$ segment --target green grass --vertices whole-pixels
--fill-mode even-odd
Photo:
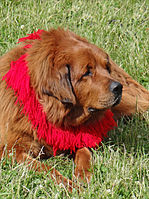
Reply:
[[[14,46],[20,37],[24,37],[28,33],[41,29],[46,29],[61,27],[67,28],[86,38],[91,42],[105,49],[110,55],[115,62],[146,88],[149,89],[149,58],[148,54],[149,38],[149,12],[148,1],[134,0],[49,0],[50,1],[42,0],[0,0],[0,53],[1,55]],[[71,195],[63,186],[55,186],[51,179],[43,173],[35,175],[34,171],[28,171],[25,166],[16,164],[11,165],[9,160],[3,160],[0,165],[0,199],[17,198],[83,198],[123,199],[145,199],[149,198],[149,141],[149,116],[147,112],[144,117],[136,115],[129,122],[120,121],[117,129],[109,133],[109,138],[104,141],[103,147],[99,147],[98,151],[93,151],[94,163],[94,173],[90,185],[87,185],[83,192],[79,195],[75,189]],[[57,168],[62,174],[69,178],[72,178],[73,168],[73,162],[67,158],[57,157],[46,162],[51,164]],[[2,165],[3,161],[5,161],[6,165]]]

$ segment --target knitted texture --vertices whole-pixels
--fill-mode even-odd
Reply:
[[[74,151],[78,148],[87,147],[94,148],[102,142],[103,138],[107,136],[107,132],[114,128],[117,125],[113,118],[113,113],[109,110],[106,111],[103,118],[99,121],[97,121],[87,126],[83,125],[76,127],[72,127],[68,129],[57,128],[48,121],[46,117],[46,113],[43,110],[43,108],[36,97],[35,89],[30,86],[30,79],[28,71],[29,70],[28,65],[26,60],[27,54],[23,54],[16,62],[12,61],[10,69],[3,78],[7,83],[7,87],[12,89],[17,99],[15,104],[19,104],[22,109],[22,114],[26,115],[31,122],[32,128],[37,130],[37,134],[39,141],[42,137],[46,142],[47,144],[53,147],[54,155],[56,155],[56,150],[67,150]],[[27,39],[33,40],[36,39],[40,39],[40,35],[43,30],[39,30],[31,34],[27,37],[19,39],[19,41],[24,41]],[[32,47],[28,45],[24,47],[26,48]]]

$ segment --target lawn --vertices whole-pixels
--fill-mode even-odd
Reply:
[[[20,37],[24,37],[27,33],[31,33],[40,29],[47,29],[61,27],[69,29],[86,38],[93,43],[104,49],[108,52],[114,61],[147,89],[149,89],[149,33],[149,9],[148,0],[94,0],[15,0],[0,0],[0,56],[14,46]],[[142,116],[136,115],[127,122],[123,119],[119,121],[118,128],[108,133],[110,137],[104,140],[103,146],[94,151],[93,149],[94,169],[93,177],[90,184],[85,186],[83,191],[79,195],[74,188],[72,195],[68,192],[63,185],[55,185],[49,177],[43,173],[37,174],[33,171],[28,171],[27,166],[17,164],[11,165],[9,160],[5,159],[0,162],[0,199],[19,198],[48,198],[57,199],[61,198],[104,199],[149,199],[149,111]],[[46,161],[57,168],[65,177],[72,178],[74,166],[71,160],[67,157],[57,157]],[[5,160],[5,166],[3,163]]]

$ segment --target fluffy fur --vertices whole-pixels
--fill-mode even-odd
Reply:
[[[40,39],[34,40],[24,40],[22,43],[0,58],[0,103],[0,152],[2,157],[6,145],[8,151],[15,150],[15,158],[18,162],[27,161],[28,163],[32,162],[31,167],[39,171],[42,169],[46,170],[50,169],[38,160],[33,158],[39,157],[42,159],[49,158],[53,153],[52,146],[47,144],[44,139],[39,140],[37,136],[37,130],[32,128],[32,125],[27,116],[22,114],[22,109],[19,104],[15,105],[16,101],[16,97],[10,88],[7,89],[6,81],[2,81],[2,77],[7,74],[10,69],[10,63],[17,60],[24,54],[28,55],[26,59],[28,65],[31,87],[35,89],[36,96],[43,108],[49,122],[59,128],[63,128],[76,127],[82,125],[88,125],[96,120],[102,119],[107,109],[111,109],[116,119],[124,115],[130,115],[136,112],[141,112],[146,111],[149,107],[149,92],[134,80],[113,62],[109,56],[101,49],[84,39],[69,31],[65,31],[61,29],[53,30],[47,31],[42,31]],[[77,177],[84,178],[84,174],[89,182],[92,173],[88,170],[91,166],[91,155],[88,149],[84,148],[78,149],[75,155],[75,161],[76,165],[75,174]],[[68,180],[62,176],[56,170],[52,169],[50,175],[55,177],[58,183],[62,181],[67,185]],[[69,181],[70,190],[72,182]]]

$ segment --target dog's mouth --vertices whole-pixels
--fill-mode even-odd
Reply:
[[[73,108],[65,118],[64,123],[63,123],[65,127],[71,126],[73,127],[78,126],[83,124],[87,124],[87,125],[92,122],[96,120],[100,120],[98,119],[102,118],[103,114],[107,109],[108,108],[99,109],[91,107],[85,108],[85,109],[81,106],[77,106],[79,107],[73,107]]]
[[[100,109],[92,107],[88,107],[88,112],[92,114],[95,113],[99,113],[105,111],[110,108],[115,106],[119,104],[121,100],[122,95],[117,95],[119,96],[115,97],[115,99],[103,105],[103,108],[100,108]]]
[[[116,106],[121,102],[122,94],[118,94],[120,95],[114,96],[107,101],[103,102],[101,102],[102,108],[103,106],[102,110],[106,109],[110,109],[111,107],[115,107]]]
[[[113,102],[103,108],[98,109],[96,108],[90,107],[89,106],[87,110],[89,114],[88,117],[84,118],[81,123],[88,125],[89,124],[95,121],[96,120],[100,120],[103,116],[106,111],[112,107],[113,107],[119,104],[121,100],[122,95],[120,95],[116,97]]]
[[[112,107],[114,107],[120,103],[122,96],[123,95],[120,95],[116,97],[113,103]]]

